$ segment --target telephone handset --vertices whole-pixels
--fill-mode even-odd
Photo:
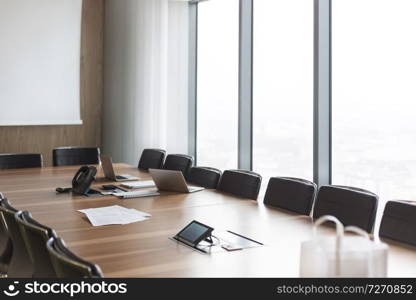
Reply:
[[[96,167],[92,166],[82,166],[77,172],[74,177],[72,181],[72,192],[76,194],[85,195],[87,195],[90,190],[90,187],[95,178],[97,171]]]

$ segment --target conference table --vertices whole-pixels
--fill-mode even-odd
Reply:
[[[164,192],[159,196],[125,199],[120,199],[114,196],[88,197],[69,194],[57,194],[54,188],[71,186],[72,178],[80,166],[66,166],[8,170],[0,170],[0,190],[16,209],[29,211],[36,220],[54,229],[74,253],[87,260],[98,264],[106,277],[299,277],[300,248],[302,241],[312,239],[312,221],[310,217],[295,214],[263,205],[261,194],[258,201],[247,200],[213,190],[205,190],[189,194]],[[234,251],[227,251],[219,247],[207,254],[202,254],[170,239],[174,235],[194,219],[215,228],[214,232],[230,230],[263,243],[263,246]],[[123,225],[92,226],[86,216],[77,210],[101,207],[119,205],[128,208],[132,208],[151,214],[149,220]],[[389,242],[388,277],[416,277],[416,249]],[[144,180],[150,179],[149,174],[127,164],[113,164],[117,174],[132,174]],[[99,170],[93,187],[97,188],[112,182],[104,178],[101,168],[97,166]],[[325,226],[322,234],[334,234],[334,229]]]

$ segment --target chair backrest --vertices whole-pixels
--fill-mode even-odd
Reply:
[[[154,169],[159,169],[163,167],[164,159],[165,159],[166,151],[161,149],[144,149],[142,152],[138,165],[138,168],[146,171],[151,168]]]
[[[42,155],[40,154],[0,154],[0,169],[7,169],[30,168],[35,168],[42,167],[43,162]]]
[[[221,176],[221,171],[217,169],[213,168],[205,167],[191,167],[187,175],[187,181],[193,184],[194,184],[210,189],[216,189]]]
[[[386,204],[380,226],[379,233],[379,237],[386,238],[400,242],[416,246],[416,205],[409,203],[398,201],[390,201],[386,203]]]
[[[99,160],[100,150],[98,147],[61,147],[53,149],[53,165],[56,166],[82,165],[95,164],[99,164]]]
[[[306,215],[310,214],[317,189],[316,184],[307,180],[287,177],[272,177],[269,181],[264,199],[264,204],[288,210],[299,214]]]
[[[163,169],[181,171],[182,171],[185,177],[190,167],[192,167],[193,163],[194,160],[192,156],[181,154],[169,154],[166,158],[164,165],[163,164]]]
[[[52,237],[56,237],[56,233],[52,229],[41,224],[32,218],[29,212],[25,211],[20,211],[15,214],[16,221],[19,225],[26,247],[34,267],[33,273],[33,277],[38,278],[56,278],[56,273],[54,269],[48,252],[46,246],[46,242]]]
[[[237,196],[254,200],[258,200],[257,199],[260,189],[262,177],[258,174],[254,172],[243,170],[225,170],[222,175],[219,183],[217,189],[221,191],[233,194]]]
[[[10,263],[8,267],[8,277],[14,277],[18,278],[21,277],[25,278],[32,277],[33,273],[33,265],[26,248],[18,223],[16,222],[15,215],[18,211],[10,205],[7,199],[3,199],[0,206],[0,211],[3,216],[5,223],[7,227],[9,236],[11,240],[13,249]]]
[[[332,215],[338,218],[345,226],[352,225],[359,227],[369,233],[373,230],[378,203],[378,196],[375,194],[366,190],[352,187],[340,186],[332,186],[321,186],[318,192],[314,207],[313,218],[316,219],[324,215]]]
[[[54,267],[56,273],[59,278],[88,278],[103,277],[102,271],[99,266],[81,259],[69,250],[61,238],[55,238],[53,237],[48,240],[46,245]]]
[[[7,226],[5,221],[1,209],[0,211],[0,273],[3,274],[7,274],[7,270],[9,265],[11,261],[13,248],[12,246],[12,242],[9,236]],[[4,195],[0,192],[0,206],[2,206],[1,202],[5,199]]]

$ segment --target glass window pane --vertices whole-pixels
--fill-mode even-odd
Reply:
[[[416,127],[415,116],[416,90],[415,86],[416,78],[416,0],[333,0],[333,120],[333,183],[363,187],[379,194],[381,198],[416,198]]]
[[[239,5],[239,0],[212,0],[199,3],[198,12],[198,54],[197,105],[197,165],[206,165],[224,169],[237,167],[238,157],[238,73]]]
[[[313,178],[313,0],[254,0],[254,116],[253,161],[254,169],[265,177],[276,176],[294,176],[309,179]]]

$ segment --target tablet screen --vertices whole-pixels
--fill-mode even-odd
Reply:
[[[185,240],[194,245],[198,243],[210,233],[210,232],[214,229],[210,227],[196,221],[193,221],[188,225],[181,231],[177,234],[177,237]]]

